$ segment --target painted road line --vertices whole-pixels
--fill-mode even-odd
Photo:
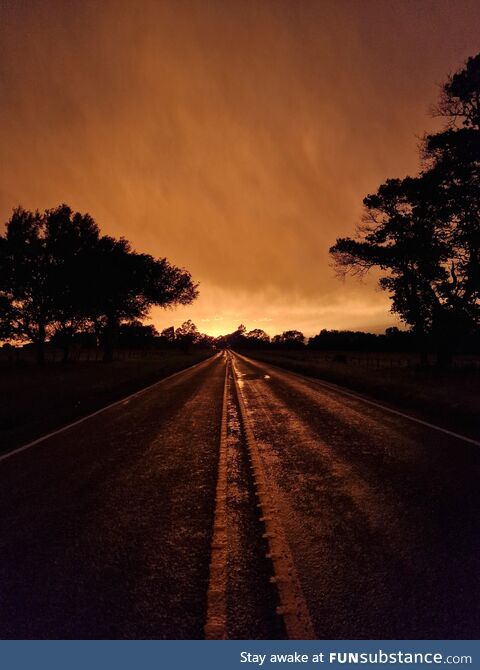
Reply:
[[[211,556],[209,582],[207,597],[207,615],[204,629],[205,639],[228,639],[227,619],[228,539],[227,516],[227,438],[228,416],[228,397],[230,366],[230,358],[225,354],[226,364],[219,450],[219,458],[213,531],[211,547]]]
[[[283,526],[279,517],[279,507],[275,501],[275,489],[266,474],[262,457],[257,443],[246,407],[242,390],[238,382],[239,375],[233,358],[232,362],[234,383],[247,446],[253,471],[257,497],[266,531],[264,537],[267,541],[269,549],[268,557],[272,560],[274,572],[272,582],[276,584],[280,601],[280,606],[276,612],[282,616],[288,638],[300,640],[315,639],[315,632],[307,605],[290,550]]]

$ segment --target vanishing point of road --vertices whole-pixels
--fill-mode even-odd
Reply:
[[[334,387],[234,353],[224,351],[28,448],[0,459],[0,637],[5,638],[334,638],[466,639],[478,637],[480,619],[480,446],[390,411]]]

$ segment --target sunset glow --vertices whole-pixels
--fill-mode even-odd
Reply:
[[[0,12],[0,215],[5,222],[14,206],[44,209],[65,202],[82,212],[89,211],[105,233],[128,238],[138,248],[188,268],[200,285],[200,298],[191,305],[171,311],[153,310],[152,320],[160,329],[192,318],[201,331],[215,335],[231,331],[240,323],[272,333],[296,327],[311,335],[323,328],[355,328],[379,331],[398,321],[390,314],[388,297],[376,288],[374,276],[363,282],[337,280],[327,250],[339,235],[352,235],[361,215],[361,200],[388,176],[403,176],[418,170],[418,140],[424,131],[437,127],[428,110],[438,91],[436,85],[478,48],[479,2],[415,2],[293,1],[233,2],[125,2],[117,0],[80,3],[44,2],[3,3]]]

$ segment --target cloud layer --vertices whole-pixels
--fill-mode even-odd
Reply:
[[[352,234],[361,214],[361,199],[387,177],[416,171],[418,137],[433,124],[427,110],[438,94],[436,85],[478,48],[478,2],[293,1],[144,1],[100,0],[81,3],[23,1],[0,4],[0,215],[6,220],[13,205],[44,209],[64,201],[93,215],[104,232],[129,238],[138,249],[162,256],[190,269],[202,288],[198,303],[173,313],[154,311],[154,320],[160,327],[192,317],[203,331],[228,332],[241,321],[274,332],[295,326],[313,334],[323,327],[383,328],[392,322],[387,297],[376,290],[374,280],[340,283],[329,264],[328,249],[338,235]]]

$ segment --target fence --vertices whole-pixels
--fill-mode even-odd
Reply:
[[[340,351],[330,351],[318,352],[308,351],[300,354],[302,360],[308,360],[319,363],[353,366],[376,370],[411,369],[418,369],[420,365],[420,354],[410,353],[370,352]],[[463,370],[480,371],[480,355],[455,355],[451,367],[455,370]],[[430,352],[427,357],[429,366],[434,368],[436,364],[436,355]],[[296,358],[294,353],[292,358]]]
[[[0,363],[15,365],[21,364],[34,363],[36,359],[36,353],[33,347],[28,346],[26,347],[6,347],[0,348]],[[119,348],[114,350],[114,354],[113,359],[117,361],[156,359],[165,355],[166,349],[127,349]],[[72,362],[92,362],[101,361],[103,357],[103,349],[99,348],[84,348],[74,347],[70,350],[68,360]],[[64,354],[61,349],[47,346],[45,350],[45,361],[51,363],[62,362]]]

